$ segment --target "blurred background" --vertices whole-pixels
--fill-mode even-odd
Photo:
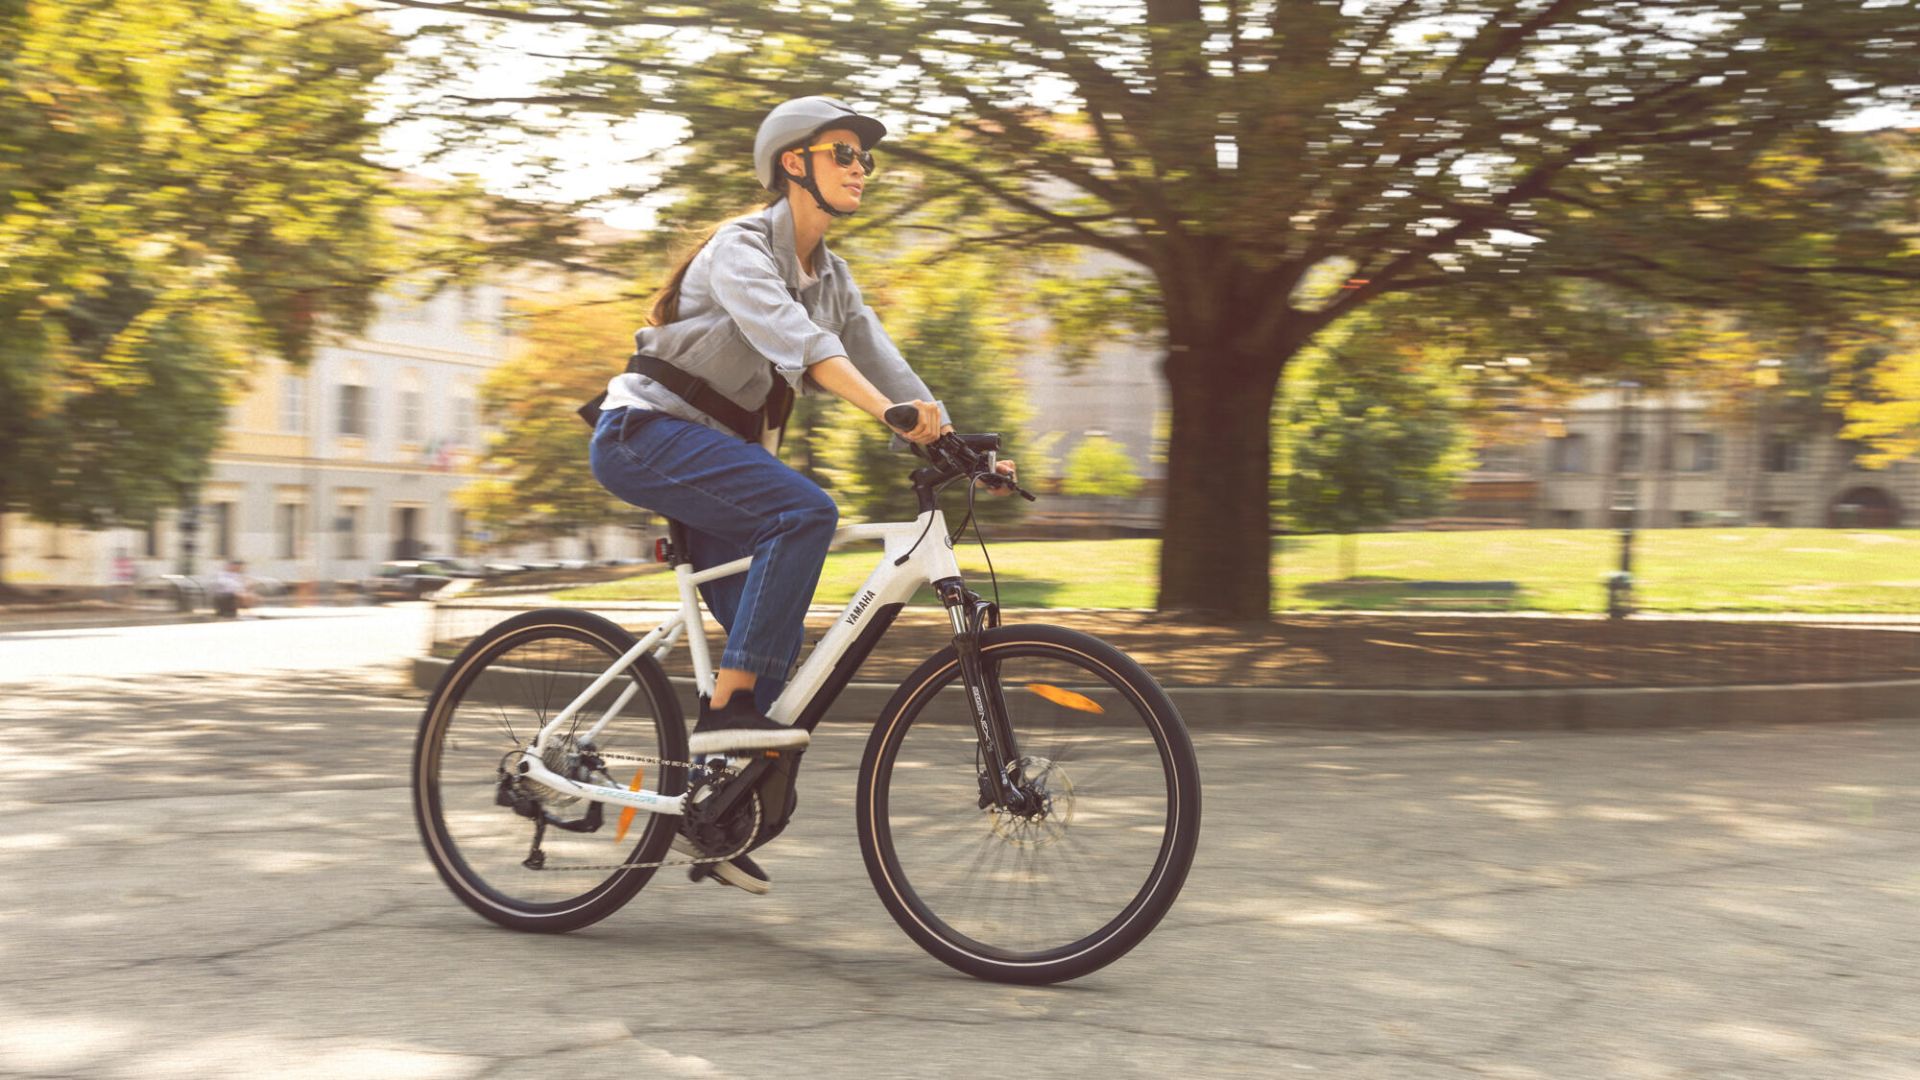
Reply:
[[[1066,1076],[1908,1077],[1920,1075],[1914,986],[1920,781],[1920,3],[1885,0],[0,0],[0,686],[14,766],[0,770],[0,1074],[64,1077],[420,1077],[518,1076],[528,1060],[676,1077],[971,1074],[984,1044]],[[940,970],[867,895],[853,803],[862,744],[895,684],[953,637],[942,608],[909,605],[816,732],[796,825],[764,852],[778,890],[760,898],[662,873],[634,908],[579,936],[504,936],[448,898],[418,846],[408,754],[425,699],[465,644],[518,611],[567,603],[650,628],[673,593],[651,552],[661,523],[597,487],[576,408],[622,369],[666,271],[719,222],[762,206],[749,155],[755,127],[777,102],[831,93],[888,124],[861,212],[830,234],[873,309],[963,430],[1000,432],[1038,501],[990,499],[954,550],[970,586],[1023,620],[1088,630],[1142,662],[1181,711],[1205,764],[1206,833],[1185,894],[1137,955],[1069,988],[993,987]],[[817,394],[800,400],[781,455],[832,492],[848,521],[908,514],[908,467],[875,422]],[[876,560],[857,546],[829,555],[806,637],[832,624]],[[1099,829],[1101,774],[1077,757],[1081,823]],[[666,659],[686,710],[696,695],[682,648]]]
[[[760,116],[790,95],[833,93],[889,122],[867,208],[830,237],[907,355],[966,430],[1000,430],[1041,502],[997,501],[982,517],[1005,557],[1009,605],[1148,609],[1241,624],[1288,612],[1849,615],[1920,614],[1920,207],[1914,6],[1902,3],[1386,2],[1059,5],[908,3],[787,6],[365,2],[0,3],[0,594],[12,609],[205,603],[215,569],[241,559],[263,594],[313,602],[424,594],[453,578],[630,567],[649,556],[659,522],[604,495],[588,476],[577,406],[620,369],[666,267],[717,222],[758,205],[748,148]],[[782,451],[861,520],[908,514],[900,460],[869,419],[809,396]]]

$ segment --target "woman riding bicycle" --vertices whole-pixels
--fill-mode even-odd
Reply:
[[[952,428],[949,417],[889,338],[840,259],[823,244],[830,224],[857,211],[885,126],[832,98],[815,96],[786,101],[767,114],[754,141],[755,176],[775,198],[764,210],[723,224],[676,268],[636,337],[637,354],[629,372],[612,378],[591,445],[593,475],[614,495],[686,525],[693,568],[703,569],[752,555],[749,572],[700,586],[707,606],[728,632],[711,699],[703,696],[689,746],[694,757],[730,751],[805,747],[810,734],[766,717],[799,652],[806,613],[838,521],[837,506],[822,489],[772,455],[794,393],[808,385],[834,393],[879,420],[894,404],[911,404],[919,420],[895,435],[924,446]],[[744,855],[719,865],[715,877],[757,893],[768,888],[765,874]]]

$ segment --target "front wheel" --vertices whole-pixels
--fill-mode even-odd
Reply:
[[[1181,889],[1195,853],[1200,821],[1199,773],[1189,734],[1165,692],[1140,665],[1101,640],[1065,628],[1027,624],[987,630],[979,636],[987,692],[1003,702],[1017,750],[1008,777],[1027,797],[1020,814],[996,806],[954,647],[939,652],[908,677],[889,702],[866,748],[858,788],[858,832],[869,875],[891,915],[916,942],[941,961],[977,977],[1016,983],[1052,983],[1085,975],[1125,955],[1159,923]]]

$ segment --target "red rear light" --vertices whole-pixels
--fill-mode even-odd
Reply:
[[[671,557],[671,550],[667,537],[656,538],[654,549],[655,562],[668,563]]]

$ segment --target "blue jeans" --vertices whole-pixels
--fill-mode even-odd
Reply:
[[[836,504],[823,490],[755,444],[654,410],[617,408],[603,413],[591,442],[590,463],[597,481],[623,500],[680,522],[688,528],[690,551],[684,554],[698,571],[752,554],[749,571],[700,586],[705,604],[729,634],[719,666],[755,673],[755,704],[763,715],[784,685],[802,642],[804,619],[839,519]]]

